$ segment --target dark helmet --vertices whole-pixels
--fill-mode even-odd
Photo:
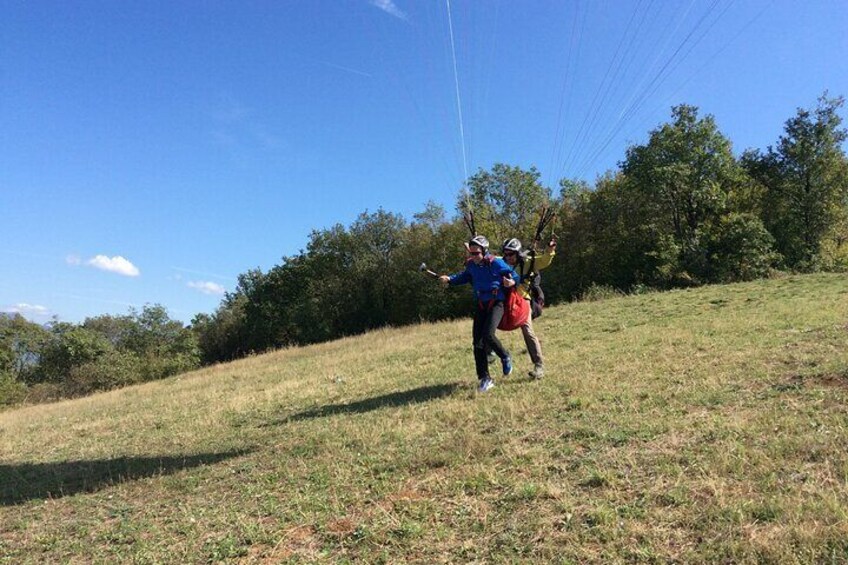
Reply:
[[[483,248],[484,253],[488,250],[489,244],[488,240],[485,236],[479,235],[475,235],[468,243],[469,246],[473,245]]]
[[[502,251],[511,251],[517,253],[521,252],[522,246],[521,241],[516,238],[511,238],[504,241],[502,245]]]

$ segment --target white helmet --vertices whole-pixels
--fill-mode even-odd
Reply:
[[[469,246],[474,245],[482,248],[485,254],[489,246],[489,240],[484,236],[480,235],[475,235],[468,243]]]
[[[511,238],[504,241],[502,245],[502,251],[511,251],[517,253],[521,252],[522,246],[521,241],[516,238]]]

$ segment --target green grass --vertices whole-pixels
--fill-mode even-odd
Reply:
[[[517,333],[504,338],[519,360],[516,373],[485,395],[475,395],[469,321],[391,329],[311,347],[283,350],[145,385],[71,401],[0,412],[0,562],[197,563],[227,561],[248,563],[377,562],[528,563],[703,562],[848,563],[848,281],[841,275],[814,275],[577,303],[549,309],[537,323],[547,361],[546,378],[532,383],[522,375],[531,367]]]

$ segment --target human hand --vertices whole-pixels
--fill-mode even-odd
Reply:
[[[503,285],[505,288],[509,288],[513,287],[516,283],[515,280],[510,277],[506,276],[504,277],[503,278]]]
[[[445,275],[440,275],[438,279],[444,286],[448,285],[450,280],[449,276]]]

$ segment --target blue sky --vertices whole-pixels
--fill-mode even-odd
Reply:
[[[596,1],[452,0],[431,0],[323,0],[267,2],[148,1],[144,2],[57,2],[0,0],[0,311],[17,311],[40,323],[54,316],[73,323],[98,314],[121,314],[149,303],[161,303],[176,318],[188,322],[195,313],[213,311],[239,274],[256,267],[266,270],[305,246],[310,230],[350,223],[359,213],[383,208],[410,217],[431,199],[451,210],[466,173],[501,162],[539,169],[550,186],[563,177],[593,178],[616,165],[629,144],[644,142],[649,130],[668,119],[671,105],[685,102],[713,115],[737,151],[774,144],[797,107],[811,107],[823,91],[848,96],[848,5],[843,0],[800,2],[781,0],[634,0]]]

